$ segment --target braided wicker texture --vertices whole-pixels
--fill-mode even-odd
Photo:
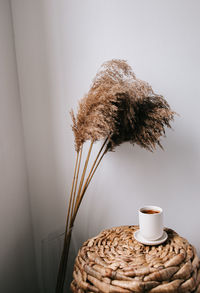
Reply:
[[[76,258],[71,286],[72,292],[82,293],[85,292],[110,292],[114,293],[145,292],[157,293],[164,292],[193,292],[200,293],[200,263],[194,247],[172,230],[166,229],[168,236],[168,240],[161,245],[155,246],[149,246],[138,243],[134,238],[133,233],[139,228],[136,226],[123,226],[106,230],[102,232],[97,236],[85,242],[81,248]]]

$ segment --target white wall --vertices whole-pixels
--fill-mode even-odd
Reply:
[[[106,227],[128,224],[137,224],[137,209],[148,202],[163,207],[165,214],[165,225],[172,228],[185,237],[199,249],[200,245],[200,237],[197,232],[199,227],[200,154],[199,111],[200,37],[200,3],[196,0],[170,0],[166,1],[154,0],[148,1],[140,0],[61,0],[57,1],[49,0],[13,0],[12,5],[15,27],[17,56],[21,89],[22,106],[30,183],[30,189],[38,269],[40,277],[41,240],[54,231],[60,230],[64,225],[75,156],[69,111],[72,107],[76,108],[78,101],[88,89],[92,79],[102,62],[114,58],[126,58],[138,77],[149,82],[157,92],[164,95],[172,108],[180,114],[173,124],[174,131],[167,131],[167,137],[162,140],[165,151],[158,150],[153,154],[127,143],[119,147],[116,152],[107,154],[88,191],[81,207],[75,226],[72,246],[76,250],[84,240],[98,233]],[[72,263],[73,254],[69,257]]]
[[[14,45],[11,11],[9,1],[5,0],[0,0],[0,229],[1,233],[0,240],[0,292],[5,293],[22,293],[28,292],[37,293],[37,283],[35,261],[30,210],[30,205],[28,197],[28,189],[24,148],[22,123],[18,83]]]

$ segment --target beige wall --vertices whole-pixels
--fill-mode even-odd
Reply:
[[[84,240],[96,234],[106,227],[137,223],[137,209],[143,204],[155,204],[163,207],[165,214],[165,225],[175,229],[195,245],[199,252],[200,238],[198,233],[200,217],[199,211],[200,201],[199,193],[200,187],[200,137],[199,130],[200,126],[199,113],[200,104],[199,95],[200,57],[200,5],[199,1],[181,0],[162,1],[158,0],[145,1],[141,0],[56,0],[12,0],[12,6],[15,29],[17,58],[18,64],[25,135],[30,189],[38,272],[41,277],[41,240],[53,232],[61,230],[65,223],[66,209],[72,176],[72,172],[75,159],[69,113],[71,107],[76,108],[79,99],[87,91],[92,79],[103,61],[113,58],[126,58],[138,77],[149,82],[157,92],[165,96],[173,109],[179,113],[173,125],[174,131],[166,130],[167,137],[162,140],[165,151],[158,150],[153,154],[127,143],[121,146],[113,153],[107,154],[88,191],[82,205],[75,225],[72,248],[76,250]],[[69,259],[73,263],[73,252]]]
[[[9,1],[5,0],[0,0],[0,234],[0,292],[5,293],[22,293],[28,292],[37,293],[37,283],[35,261],[30,209],[30,204],[28,194],[28,182],[27,178],[22,126],[20,101],[16,64],[11,12]]]

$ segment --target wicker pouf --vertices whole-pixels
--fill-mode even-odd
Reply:
[[[119,292],[123,293],[134,292],[150,292],[154,293],[167,292],[200,292],[200,277],[199,260],[194,247],[190,245],[187,241],[172,230],[166,229],[168,236],[168,240],[163,244],[156,246],[149,246],[138,243],[134,238],[133,233],[139,228],[136,226],[124,226],[105,230],[97,236],[85,242],[79,252],[75,262],[73,277],[73,281],[71,285],[72,292]]]

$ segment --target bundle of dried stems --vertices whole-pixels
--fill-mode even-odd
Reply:
[[[71,113],[73,124],[72,128],[75,136],[75,148],[77,153],[71,192],[68,209],[64,244],[57,281],[56,293],[61,293],[63,290],[72,230],[77,213],[86,191],[95,172],[106,152],[111,151],[117,146],[124,142],[128,141],[133,144],[137,144],[146,149],[152,151],[158,146],[162,147],[160,141],[160,137],[165,134],[165,126],[170,127],[170,122],[173,118],[175,114],[162,96],[154,93],[150,85],[142,80],[137,79],[130,66],[123,60],[111,60],[103,64],[97,74],[88,93],[81,99],[76,117],[72,110]],[[86,177],[86,174],[89,160],[94,142],[98,140],[105,140],[95,159]],[[89,140],[91,141],[87,156],[82,169],[82,173],[79,181],[79,175],[81,167],[82,152],[84,143]]]

